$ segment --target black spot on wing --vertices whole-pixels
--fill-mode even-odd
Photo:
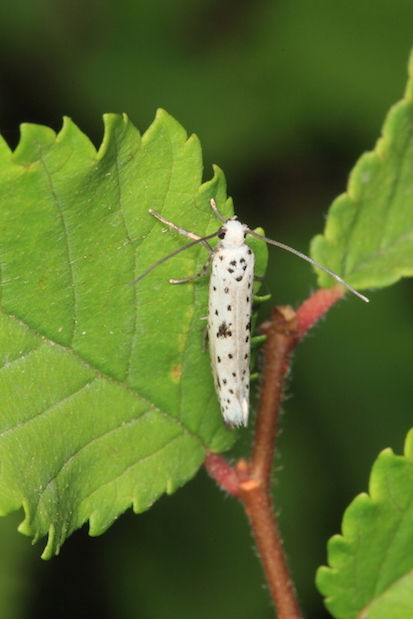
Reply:
[[[224,320],[219,326],[216,334],[217,338],[225,338],[230,337],[232,336],[232,332],[230,328],[232,324],[227,324]]]

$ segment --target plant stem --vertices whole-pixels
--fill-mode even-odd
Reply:
[[[253,444],[251,461],[240,459],[233,469],[220,455],[211,453],[206,456],[205,466],[208,471],[225,490],[242,502],[249,519],[269,587],[277,612],[278,619],[302,619],[293,584],[290,575],[277,524],[271,492],[271,478],[279,416],[285,378],[289,371],[291,353],[297,344],[311,328],[345,292],[340,286],[329,289],[320,289],[304,302],[296,312],[289,306],[274,308],[272,312],[272,320],[262,325],[261,330],[266,336],[264,348],[264,360],[261,384],[261,393]]]
[[[268,490],[270,485],[276,436],[279,418],[279,408],[283,392],[283,388],[286,375],[289,370],[289,357],[297,342],[296,313],[289,305],[272,308],[272,321],[264,323],[261,327],[261,332],[267,336],[264,346],[264,361],[260,388],[261,392],[251,459],[251,474],[255,479],[264,480]]]
[[[280,404],[282,396],[284,380],[289,368],[289,357],[297,342],[296,314],[291,307],[280,307],[273,309],[271,322],[263,324],[261,331],[267,335],[264,351],[265,358],[262,376],[261,395],[253,447],[251,463],[241,460],[237,463],[236,468],[240,483],[239,499],[243,502],[248,516],[279,619],[301,619],[302,617],[291,578],[276,521],[271,493],[271,477]]]

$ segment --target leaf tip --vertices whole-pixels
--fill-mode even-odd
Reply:
[[[42,559],[47,560],[51,558],[55,555],[59,554],[60,549],[60,545],[56,545],[56,532],[55,528],[53,524],[50,524],[48,532],[48,538],[46,546],[41,556]]]

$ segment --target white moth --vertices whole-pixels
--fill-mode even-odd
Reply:
[[[245,242],[246,226],[234,219],[226,222],[218,235],[221,240],[213,254],[209,289],[208,326],[210,356],[216,391],[219,399],[224,421],[229,425],[247,425],[249,410],[249,383],[250,347],[254,270],[255,257],[252,250]]]
[[[214,200],[211,199],[211,206],[217,216],[223,223],[217,232],[205,237],[201,237],[175,225],[153,210],[149,210],[158,220],[194,240],[168,255],[153,265],[130,284],[135,284],[154,268],[171,257],[200,242],[210,253],[210,258],[200,273],[182,280],[170,280],[170,283],[183,283],[204,275],[212,261],[209,289],[208,330],[210,355],[215,387],[224,420],[229,427],[247,425],[249,409],[250,348],[255,254],[245,242],[246,235],[250,234],[268,243],[287,250],[295,254],[326,272],[360,298],[368,303],[368,299],[348,285],[342,278],[323,267],[304,254],[286,245],[259,235],[240,222],[235,215],[227,220],[219,213]],[[213,250],[206,241],[217,236],[221,240]]]

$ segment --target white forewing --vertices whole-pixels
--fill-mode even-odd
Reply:
[[[210,357],[216,390],[225,422],[230,426],[247,425],[249,409],[249,376],[251,325],[254,269],[254,254],[244,241],[244,229],[241,223],[233,221],[224,226],[225,236],[214,253],[210,280],[208,322]],[[236,224],[237,230],[231,227]]]

